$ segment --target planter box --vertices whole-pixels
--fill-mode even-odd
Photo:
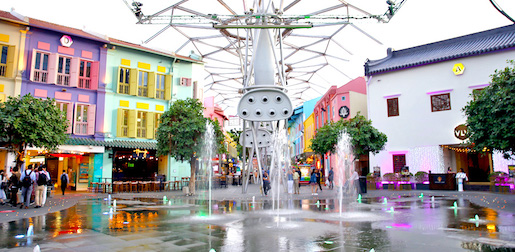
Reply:
[[[395,188],[395,184],[382,184],[382,186],[384,190],[389,190],[387,189],[391,190],[394,190]]]
[[[416,183],[415,186],[416,190],[429,190],[429,184],[420,183]]]

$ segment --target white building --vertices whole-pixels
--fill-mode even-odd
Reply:
[[[467,141],[458,139],[463,132],[458,126],[466,123],[466,118],[462,109],[471,98],[472,92],[489,86],[490,76],[496,70],[508,66],[507,60],[515,58],[515,25],[508,26],[433,43],[397,51],[388,50],[388,55],[384,59],[369,61],[364,65],[367,78],[368,114],[374,126],[389,137],[384,151],[370,157],[370,166],[380,166],[381,174],[397,172],[404,166],[409,166],[410,172],[414,174],[418,171],[430,171],[434,173],[446,173],[448,166],[455,172],[463,167],[471,181],[486,181],[488,174],[493,171],[508,172],[508,165],[515,165],[514,161],[504,160],[500,154],[469,152],[466,146],[460,145]]]

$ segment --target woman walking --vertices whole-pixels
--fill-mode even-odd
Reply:
[[[318,195],[318,191],[317,178],[315,169],[313,169],[310,177],[310,183],[311,187],[312,195]],[[315,192],[313,192],[313,189],[315,189]]]

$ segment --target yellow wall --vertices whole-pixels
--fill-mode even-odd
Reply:
[[[312,140],[315,134],[315,128],[314,113],[312,113],[304,122],[304,152],[311,152],[313,151],[309,148],[311,144],[311,140]]]

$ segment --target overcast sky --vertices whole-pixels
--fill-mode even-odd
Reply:
[[[368,47],[360,49],[354,49],[357,59],[354,69],[350,70],[349,76],[353,78],[363,75],[363,63],[366,58],[377,59],[386,56],[386,48],[391,47],[397,50],[499,27],[512,24],[509,20],[498,12],[488,0],[408,0],[388,24],[356,24],[362,29],[383,43],[373,50]],[[136,25],[136,18],[122,0],[1,0],[0,9],[8,12],[12,7],[17,12],[23,15],[62,25],[88,30],[107,35],[111,37],[139,44],[163,26]],[[160,35],[147,46],[170,51],[175,51],[186,39],[176,36],[173,40]],[[158,10],[180,1],[152,0],[139,0],[143,5],[144,14],[151,14]],[[515,19],[515,0],[495,0],[500,7]],[[241,12],[241,0],[224,0],[236,6],[230,6]],[[363,4],[374,2],[378,4],[378,0],[360,0],[355,2]],[[209,3],[208,0],[190,0],[192,2]],[[181,51],[180,54],[187,55],[189,51]],[[379,0],[379,3],[385,5],[385,0]],[[132,0],[126,1],[132,4]]]

